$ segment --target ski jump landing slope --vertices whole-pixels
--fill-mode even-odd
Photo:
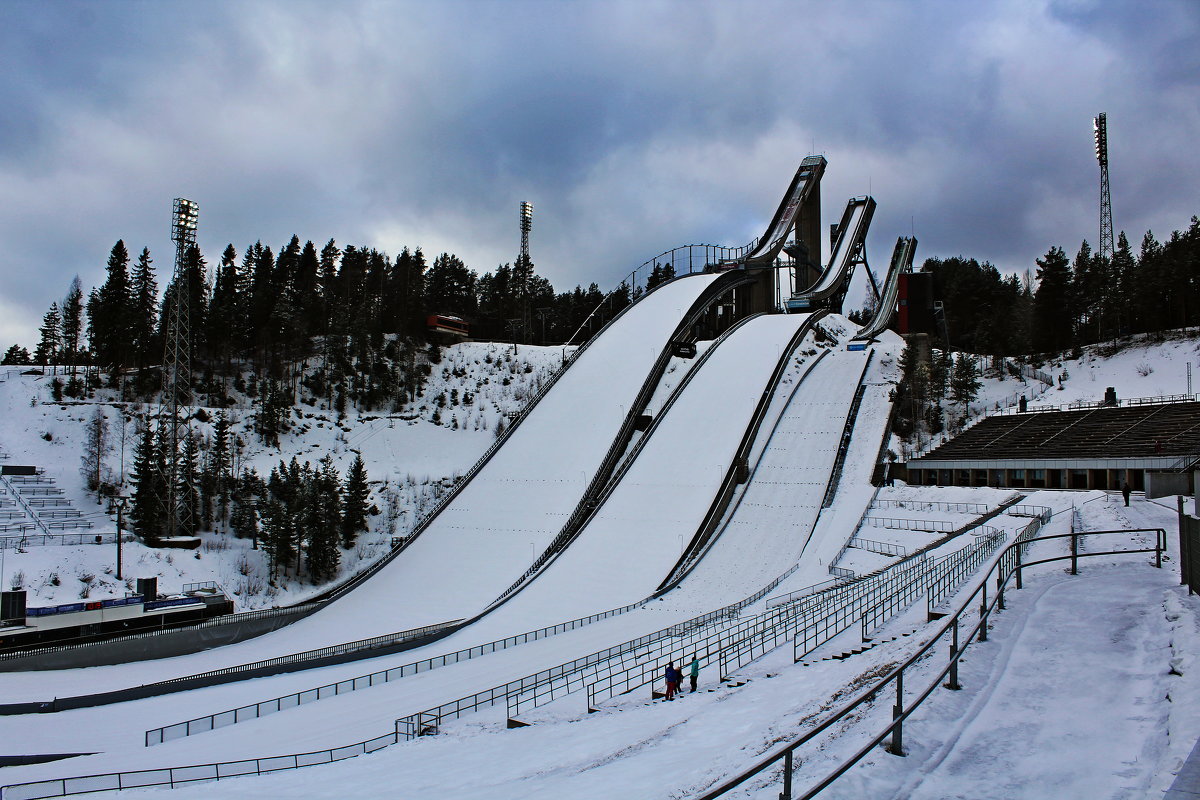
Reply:
[[[751,319],[719,344],[690,380],[655,429],[636,459],[573,544],[531,585],[481,622],[502,630],[534,627],[630,604],[651,595],[670,570],[699,527],[733,459],[762,392],[790,340],[808,315],[765,315]],[[695,613],[710,608],[706,600]]]
[[[666,607],[689,608],[700,602],[715,608],[742,599],[763,588],[802,558],[821,509],[851,402],[857,390],[868,351],[846,351],[841,344],[830,349],[797,386],[775,422],[772,429],[759,434],[767,442],[756,463],[751,463],[752,475],[710,550],[677,589],[664,596],[663,602]],[[830,316],[821,324],[846,340],[851,330],[842,316]]]
[[[318,625],[322,616],[331,617],[330,637],[347,638],[346,616],[357,626],[351,639],[473,616],[509,586],[558,533],[574,509],[613,440],[645,378],[675,328],[700,294],[716,279],[715,275],[694,275],[667,283],[640,300],[593,342],[468,485],[403,554],[347,597],[309,618]],[[358,619],[363,615],[378,617],[373,623]]]
[[[718,276],[699,274],[676,279],[645,295],[598,336],[461,492],[405,551],[359,587],[323,609],[280,630],[233,645],[170,659],[88,669],[90,691],[103,691],[242,664],[326,646],[473,616],[503,591],[551,541],[575,507],[621,425],[646,376],[670,336],[693,303]],[[79,694],[78,670],[37,672],[31,690],[40,698]],[[556,614],[554,623],[567,619]]]

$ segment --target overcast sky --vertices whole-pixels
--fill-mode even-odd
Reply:
[[[1137,245],[1147,228],[1163,239],[1200,211],[1200,2],[1185,0],[1018,2],[500,2],[228,2],[3,0],[0,20],[0,349],[15,341],[33,349],[41,316],[79,273],[86,291],[102,282],[107,255],[118,238],[134,253],[149,246],[164,286],[174,258],[169,231],[172,198],[186,197],[200,204],[199,242],[211,264],[229,242],[241,252],[258,238],[276,250],[291,237],[377,247],[394,255],[404,245],[457,254],[482,275],[519,252],[518,205],[524,199],[535,204],[531,249],[536,268],[560,291],[593,281],[608,289],[637,264],[675,245],[698,242],[740,245],[762,232],[800,160],[815,150],[830,161],[822,189],[825,224],[835,221],[848,197],[871,193],[879,203],[869,239],[870,261],[882,272],[897,235],[916,234],[919,258],[964,254],[1021,271],[1054,244],[1073,254],[1083,239],[1098,240],[1099,173],[1092,149],[1092,117],[1108,113],[1114,224]]]

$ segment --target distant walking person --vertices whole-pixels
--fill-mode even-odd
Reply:
[[[678,685],[680,674],[675,668],[673,662],[669,662],[664,671],[664,677],[666,685],[666,693],[665,700],[672,701],[678,689]]]
[[[1127,482],[1124,482],[1121,488],[1121,492],[1123,496],[1124,500],[1124,504],[1127,508],[1130,503],[1131,488]]]
[[[689,671],[690,685],[690,692],[693,693],[696,691],[699,671],[699,667],[698,658],[694,657],[690,665]]]

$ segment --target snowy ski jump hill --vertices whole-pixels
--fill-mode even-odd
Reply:
[[[758,315],[737,324],[694,359],[672,358],[655,385],[644,385],[680,326],[720,296],[708,289],[729,276],[702,274],[675,279],[638,300],[602,332],[423,532],[366,582],[314,614],[275,632],[233,645],[174,658],[104,667],[5,674],[3,680],[8,702],[31,702],[127,689],[425,625],[471,619],[496,600],[547,547],[576,507],[641,391],[655,422],[623,445],[620,467],[576,538],[499,608],[437,643],[391,656],[30,718],[29,751],[89,752],[84,742],[103,718],[113,744],[101,753],[74,760],[70,769],[110,772],[192,760],[228,760],[260,743],[273,753],[309,748],[316,728],[326,747],[376,730],[406,708],[420,708],[599,649],[642,636],[751,595],[795,565],[811,536],[850,404],[871,354],[844,350],[854,327],[838,316]],[[147,750],[144,733],[150,727],[452,651],[621,607],[626,613],[381,687],[391,694],[364,692],[345,703],[318,704],[206,737],[185,737]],[[757,429],[752,479],[696,566],[660,603],[651,600],[693,538],[732,463],[759,403],[768,411]],[[875,395],[886,398],[900,341],[888,334],[877,346]],[[884,415],[865,426],[863,457],[872,462],[882,440]],[[30,776],[60,773],[63,765],[19,767]],[[339,718],[354,707],[352,725],[316,722],[327,714]]]
[[[68,788],[61,776],[98,776],[70,786],[103,789],[121,772],[126,783],[161,783],[166,769],[215,763],[260,765],[298,753],[335,750],[393,732],[397,719],[483,692],[656,633],[772,586],[773,597],[829,581],[829,569],[868,510],[878,503],[921,505],[925,518],[957,525],[971,515],[938,510],[938,503],[996,506],[1012,493],[989,489],[871,488],[869,480],[884,440],[901,343],[888,333],[863,352],[845,349],[857,329],[841,316],[752,316],[703,348],[697,359],[671,359],[648,402],[653,424],[625,445],[612,481],[572,542],[505,603],[441,641],[414,650],[355,662],[52,713],[0,716],[0,728],[25,756],[78,753],[73,759],[4,767],[4,785],[45,782],[6,791],[5,798],[55,796]],[[134,687],[406,626],[475,616],[500,595],[552,540],[574,510],[671,334],[714,277],[676,279],[637,302],[582,354],[491,459],[414,543],[357,589],[305,620],[257,639],[193,655],[116,666],[0,675],[5,702],[34,702]],[[701,666],[706,691],[669,708],[644,703],[645,690],[610,700],[591,717],[576,690],[522,717],[532,728],[504,731],[505,702],[445,717],[439,733],[328,767],[175,788],[170,796],[184,798],[385,796],[404,785],[417,794],[448,797],[582,797],[604,792],[647,797],[689,796],[734,773],[841,691],[896,659],[908,640],[897,639],[840,666],[793,666],[787,646],[738,671],[739,680],[718,685],[715,662]],[[874,759],[835,796],[872,796],[926,781],[974,796],[1001,765],[985,764],[977,783],[937,765],[960,763],[950,754],[924,761],[920,750],[900,766]],[[1068,512],[1078,502],[1082,523],[1093,528],[1162,524],[1171,512],[1148,502],[1125,514],[1104,495],[1039,492],[1024,500]],[[749,444],[747,471],[699,555],[670,592],[654,597],[689,545],[738,448]],[[954,727],[955,706],[930,712],[966,743],[987,741],[986,720],[1004,720],[1001,702],[977,705],[978,724]],[[619,607],[623,612],[532,640],[447,658],[498,639]],[[1162,784],[1183,745],[1175,744],[1127,775],[1141,786]],[[1126,578],[1129,595],[1150,597],[1175,585],[1169,576],[1135,573]],[[1195,705],[1170,710],[1173,740],[1195,739]],[[1167,372],[1169,359],[1129,353],[1133,374]],[[851,735],[806,767],[814,777],[855,745]],[[880,533],[903,548],[938,541],[927,534]],[[718,630],[762,611],[766,597],[713,624]],[[229,713],[284,696],[297,698],[272,712]],[[840,563],[881,568],[890,561],[864,552]],[[1087,382],[1107,385],[1102,361],[1090,358]],[[988,523],[1013,533],[1026,521],[1002,515]],[[1166,696],[1158,681],[1132,694],[1136,697]],[[750,442],[746,428],[760,402],[764,411]],[[1147,636],[1183,635],[1165,621]],[[1095,679],[1120,688],[1122,677],[1097,672]],[[911,615],[896,621],[897,631],[921,626]],[[1121,727],[1121,703],[1116,701],[1107,723]],[[778,793],[769,782],[744,796]],[[1049,528],[1056,533],[1070,522],[1065,512]],[[417,672],[398,674],[404,664],[424,664]],[[398,671],[385,681],[355,679]],[[1175,600],[1175,615],[1196,612]],[[1148,732],[1132,724],[1130,739]]]

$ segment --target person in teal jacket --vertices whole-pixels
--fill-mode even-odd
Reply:
[[[689,668],[690,688],[690,692],[693,693],[696,691],[699,671],[699,665],[698,658],[694,657]]]

